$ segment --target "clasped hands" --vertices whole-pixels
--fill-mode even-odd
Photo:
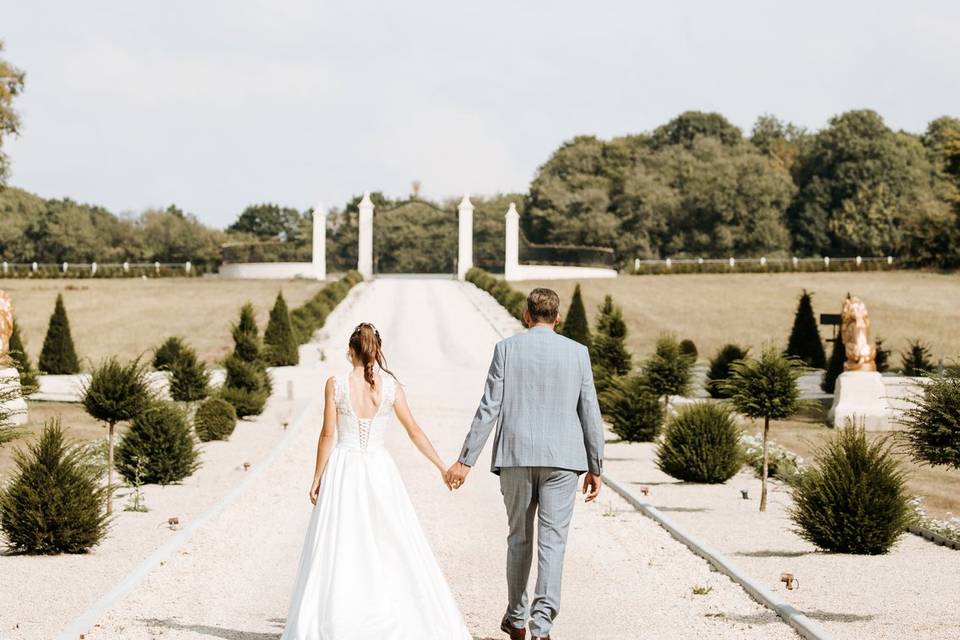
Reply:
[[[458,489],[464,484],[471,467],[458,461],[453,464],[447,471],[442,474],[444,482],[450,491]]]

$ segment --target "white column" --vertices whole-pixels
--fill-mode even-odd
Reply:
[[[506,215],[505,252],[505,257],[504,278],[509,281],[520,279],[519,268],[519,214],[516,209],[515,203],[511,202]]]
[[[325,254],[326,236],[326,212],[321,203],[317,205],[312,214],[312,260],[314,277],[319,280],[326,280],[326,258]]]
[[[373,250],[373,221],[374,205],[371,201],[369,192],[365,192],[363,198],[359,204],[359,217],[358,270],[365,279],[371,278],[373,274],[372,254]]]
[[[465,194],[458,207],[459,235],[458,264],[457,274],[459,280],[464,281],[466,272],[473,266],[473,253],[472,249],[473,237],[473,219],[474,207],[470,201],[468,194]]]

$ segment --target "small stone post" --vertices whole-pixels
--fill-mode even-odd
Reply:
[[[470,201],[468,194],[465,194],[458,207],[458,217],[459,229],[458,234],[459,240],[457,274],[458,280],[464,281],[467,270],[473,267],[473,219],[474,207]]]
[[[515,203],[511,202],[506,214],[505,253],[504,278],[508,281],[520,279],[519,268],[519,214],[516,209]]]
[[[371,278],[373,274],[373,221],[374,205],[370,197],[369,192],[365,192],[359,206],[358,270],[365,279]]]
[[[322,204],[318,203],[313,211],[312,218],[313,222],[312,237],[312,260],[314,277],[319,280],[326,280],[326,212]]]

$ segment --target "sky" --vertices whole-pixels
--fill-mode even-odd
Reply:
[[[960,2],[919,0],[780,3],[765,1],[483,1],[167,0],[163,2],[31,0],[0,0],[0,33],[6,59],[26,72],[26,88],[15,104],[22,118],[21,136],[3,145],[13,161],[10,184],[50,197],[67,197],[129,213],[175,204],[213,226],[225,227],[249,204],[268,201],[304,209],[317,205],[340,206],[356,193],[379,190],[397,198],[408,195],[416,179],[425,197],[442,197],[526,190],[537,169],[562,142],[582,133],[610,137],[652,130],[687,109],[718,111],[747,132],[760,114],[769,113],[816,131],[845,109],[874,108],[895,128],[921,132],[932,118],[960,114]]]

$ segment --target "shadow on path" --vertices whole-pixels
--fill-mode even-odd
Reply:
[[[151,627],[162,627],[173,630],[190,631],[195,633],[225,640],[278,640],[282,634],[269,632],[268,633],[247,631],[200,624],[189,624],[181,623],[171,619],[164,619],[151,618],[140,620],[145,625]],[[281,621],[271,620],[276,626],[282,626]]]

